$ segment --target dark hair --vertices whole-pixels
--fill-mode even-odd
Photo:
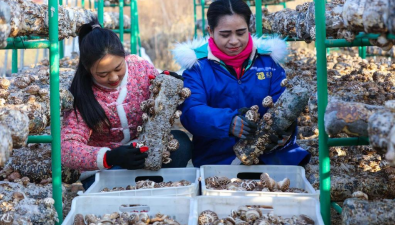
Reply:
[[[244,17],[248,27],[249,27],[250,22],[250,18],[252,13],[248,5],[242,0],[217,0],[212,3],[211,3],[207,12],[208,25],[209,25],[211,30],[214,30],[216,26],[217,27],[219,19],[223,16],[228,15],[232,15],[236,14]]]
[[[92,18],[91,22],[81,26],[78,33],[78,37],[80,56],[78,66],[73,80],[69,90],[74,95],[74,101],[73,105],[75,114],[79,111],[83,119],[89,128],[98,131],[105,125],[109,128],[111,127],[111,123],[106,115],[104,110],[95,97],[92,89],[93,79],[90,69],[98,60],[102,59],[105,55],[109,54],[117,56],[125,57],[125,51],[121,42],[117,35],[110,30],[102,28],[96,18]]]

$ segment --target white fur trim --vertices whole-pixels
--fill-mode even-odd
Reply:
[[[175,61],[184,68],[188,69],[192,67],[198,60],[194,50],[200,47],[206,43],[208,39],[206,38],[199,38],[197,39],[193,39],[192,41],[188,40],[187,42],[175,44],[175,49],[171,50],[173,51]]]
[[[279,63],[283,62],[287,55],[289,54],[286,42],[282,39],[278,37],[266,38],[258,38],[254,36],[253,35],[253,40],[256,45],[258,50],[265,50],[271,53],[270,54],[270,55],[275,62]]]
[[[107,169],[104,166],[104,161],[103,163],[104,158],[104,154],[105,155],[107,151],[111,150],[111,149],[107,147],[103,147],[98,151],[97,156],[97,165],[100,170]]]
[[[127,93],[127,89],[128,71],[128,66],[126,66],[126,72],[124,77],[119,87],[120,87],[119,94],[116,102],[117,102],[117,109],[118,115],[123,129],[124,139],[120,142],[123,144],[124,144],[130,141],[130,131],[126,114],[125,110],[122,104],[126,97]]]

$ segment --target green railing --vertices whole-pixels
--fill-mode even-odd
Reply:
[[[330,208],[331,204],[337,212],[341,213],[342,210],[340,206],[335,203],[331,203],[330,192],[330,169],[329,146],[335,146],[369,145],[369,141],[367,137],[351,138],[329,138],[325,131],[324,122],[324,116],[328,100],[327,75],[327,68],[326,49],[332,47],[370,46],[371,46],[369,39],[377,39],[378,34],[359,34],[354,41],[348,42],[343,39],[326,39],[325,4],[325,0],[315,0],[315,7],[316,38],[317,64],[317,81],[318,103],[318,119],[319,139],[319,151],[320,199],[321,213],[325,224],[327,225],[331,224]],[[360,48],[360,55],[366,58],[366,49]],[[390,39],[395,39],[395,35],[391,34],[387,36]]]
[[[140,49],[141,47],[140,34],[139,30],[138,13],[137,0],[131,0],[131,4],[125,4],[123,0],[119,0],[119,4],[111,4],[108,6],[104,6],[104,0],[99,0],[97,7],[99,22],[103,26],[104,7],[114,7],[112,8],[119,7],[119,28],[112,31],[118,34],[122,43],[124,43],[124,34],[130,34],[130,42],[131,54],[137,54],[141,55]],[[125,6],[130,7],[131,27],[130,29],[124,29],[124,20],[123,22],[124,8]]]
[[[28,136],[28,143],[52,143],[52,179],[53,197],[55,201],[55,208],[57,212],[59,221],[57,224],[61,224],[63,220],[62,203],[62,196],[61,163],[61,146],[60,131],[61,127],[60,120],[60,111],[59,104],[60,106],[59,85],[59,49],[60,43],[58,39],[58,0],[49,0],[48,3],[49,27],[49,39],[43,40],[45,38],[35,37],[31,37],[29,38],[25,37],[7,38],[7,45],[5,49],[12,49],[12,72],[14,73],[18,72],[17,61],[17,49],[39,49],[48,48],[50,56],[50,93],[51,135],[37,136]]]

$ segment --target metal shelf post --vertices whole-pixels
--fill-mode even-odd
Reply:
[[[18,71],[18,50],[16,49],[12,49],[12,73],[17,73]]]
[[[325,224],[329,225],[330,223],[330,165],[329,150],[327,142],[328,140],[328,136],[325,131],[324,120],[323,120],[328,99],[327,80],[327,73],[326,66],[327,62],[326,57],[326,49],[325,42],[326,36],[325,13],[325,0],[315,0],[315,15],[316,33],[316,37],[317,65],[317,81],[318,103],[318,119],[319,139],[319,165],[320,187],[320,201],[321,213]]]
[[[62,203],[62,188],[61,165],[61,142],[60,131],[61,127],[60,120],[60,110],[59,105],[60,105],[59,82],[59,57],[58,24],[58,4],[57,0],[48,0],[49,20],[49,39],[50,45],[49,49],[50,55],[50,103],[51,123],[52,149],[51,158],[52,156],[52,179],[53,197],[55,201],[55,208],[57,212],[59,220],[59,224],[61,224],[63,220]]]
[[[64,40],[60,40],[62,41],[59,41],[59,57],[62,58],[64,57]],[[63,0],[59,0],[59,5],[63,5]]]
[[[95,3],[97,2],[97,3],[98,19],[101,26],[104,27],[104,17],[103,19],[104,11],[104,0],[96,0]]]
[[[202,34],[204,38],[206,36],[205,23],[205,2],[204,0],[200,0],[201,5],[202,21]]]
[[[262,0],[256,0],[255,5],[256,13],[256,35],[259,37],[263,36],[262,35],[262,19],[257,19],[258,18],[262,18]]]
[[[137,17],[138,17],[137,12],[137,0],[131,0],[131,9],[132,13],[131,15],[132,19],[132,23],[131,44],[131,53],[133,54],[137,54],[137,46],[138,42],[137,37],[138,30]]]
[[[123,12],[124,8],[124,0],[119,0],[119,35],[122,45],[124,42],[124,24],[123,26],[124,22],[123,20],[124,10]]]

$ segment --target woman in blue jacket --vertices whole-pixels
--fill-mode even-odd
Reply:
[[[257,128],[256,124],[246,120],[243,114],[243,108],[258,105],[261,116],[269,109],[263,107],[261,103],[266,96],[272,96],[273,102],[277,100],[285,88],[281,87],[280,83],[285,77],[284,69],[278,64],[288,55],[286,43],[282,40],[277,38],[269,39],[262,39],[251,37],[248,25],[250,21],[251,11],[247,4],[241,0],[216,0],[210,6],[207,13],[210,37],[208,40],[200,39],[178,45],[174,51],[175,59],[185,70],[183,74],[184,80],[184,86],[190,88],[192,95],[182,104],[182,111],[181,122],[186,129],[193,134],[193,142],[194,148],[192,158],[193,164],[197,167],[208,164],[240,164],[232,148],[240,138],[251,138]],[[260,164],[289,165],[303,165],[308,163],[310,159],[310,154],[296,144],[296,125],[288,131],[282,131],[290,137],[284,142],[280,143],[278,149],[269,154],[260,155]]]

